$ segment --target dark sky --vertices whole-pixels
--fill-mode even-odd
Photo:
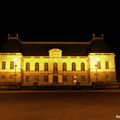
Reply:
[[[97,34],[98,35],[100,35],[102,32],[104,35],[104,37],[105,41],[116,55],[119,57],[120,55],[120,43],[119,45],[120,37],[120,31],[110,31],[94,32],[96,31],[88,32],[72,31],[45,31],[43,32],[16,32],[18,33],[19,33],[19,38],[23,41],[88,41],[92,39],[92,34],[93,32]],[[5,43],[6,39],[7,41],[7,36],[8,32],[0,32],[0,46]],[[8,33],[14,34],[15,32],[10,32]]]

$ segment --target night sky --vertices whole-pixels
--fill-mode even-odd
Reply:
[[[94,31],[90,32],[72,31],[46,31],[42,32],[16,32],[19,34],[19,38],[23,41],[88,41],[92,39],[92,33],[97,33],[95,34],[99,36],[102,32],[104,35],[104,37],[105,41],[111,49],[117,56],[118,58],[120,55],[120,42],[119,44],[120,38],[120,31],[113,31],[115,32],[111,31],[98,32]],[[8,32],[1,32],[0,33],[0,46],[2,46],[5,42],[7,40],[7,36]],[[10,32],[8,33],[11,33],[13,36],[15,32]]]

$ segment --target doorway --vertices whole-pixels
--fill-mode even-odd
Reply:
[[[58,84],[58,77],[59,76],[55,75],[53,77],[53,84]]]

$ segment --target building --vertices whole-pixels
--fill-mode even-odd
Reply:
[[[93,34],[93,39],[88,42],[42,42],[24,42],[19,39],[18,34],[15,35],[17,36],[12,36],[8,33],[8,39],[6,43],[4,44],[0,50],[0,82],[20,82],[22,86],[33,86],[34,84],[41,85],[73,85],[77,82],[78,82],[82,85],[91,85],[93,81],[94,82],[109,82],[116,81],[115,59],[115,54],[111,52],[111,51],[107,45],[106,45],[104,40],[103,35],[98,37]]]

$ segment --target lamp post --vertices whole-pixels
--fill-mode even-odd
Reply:
[[[96,79],[96,83],[98,80],[98,70],[97,72],[98,67],[98,63],[99,59],[97,57],[96,59],[96,64],[95,65],[96,69],[95,73]]]
[[[78,82],[77,81],[77,76],[75,75],[74,74],[73,79],[74,83]]]
[[[80,87],[80,83],[77,79],[77,76],[75,75],[73,76],[73,80],[74,82],[76,87],[79,88]]]
[[[16,66],[17,59],[15,57],[14,61],[15,65],[14,64],[15,72],[15,76],[14,74],[15,78],[15,83],[16,81],[16,75],[17,77],[16,73],[16,69],[17,65]]]
[[[14,65],[15,69],[15,83],[16,81],[16,69],[17,65]]]
[[[98,70],[98,65],[97,64],[95,65],[96,69],[96,74],[95,72],[96,78],[96,83],[98,80],[98,75],[97,68]]]

